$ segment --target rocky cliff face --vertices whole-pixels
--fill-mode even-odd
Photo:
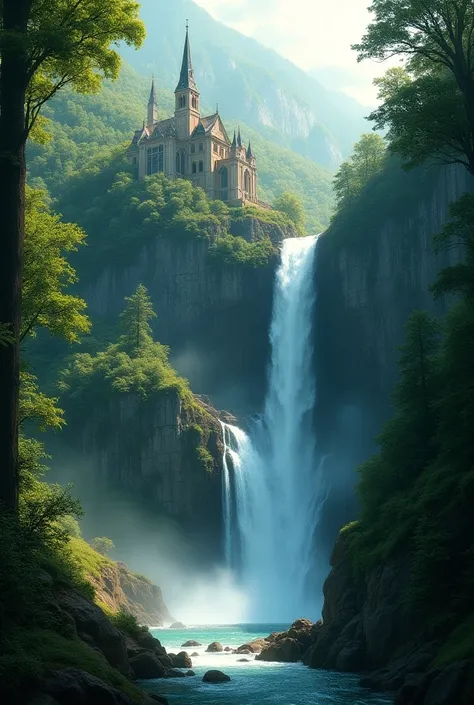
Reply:
[[[440,269],[457,260],[460,253],[454,249],[436,255],[432,240],[447,221],[449,204],[474,185],[464,169],[452,168],[404,173],[395,169],[386,177],[386,182],[377,182],[342,223],[336,222],[321,238],[316,262],[315,287],[318,293],[315,327],[316,372],[318,383],[318,406],[317,423],[319,446],[327,455],[326,468],[331,477],[332,486],[321,525],[328,554],[340,527],[355,517],[357,511],[353,491],[356,478],[354,469],[374,451],[374,439],[389,412],[391,391],[397,376],[398,346],[403,342],[404,326],[413,309],[426,309],[439,316],[446,311],[447,300],[434,301],[429,289]]]
[[[181,374],[188,378],[195,393],[208,394],[219,407],[235,409],[245,413],[260,410],[264,393],[268,355],[268,328],[271,317],[273,282],[276,260],[269,267],[254,269],[250,267],[225,265],[211,261],[208,255],[210,240],[183,236],[174,238],[157,238],[142,248],[130,262],[108,265],[83,291],[92,319],[115,320],[122,309],[124,297],[134,292],[139,282],[147,287],[157,313],[154,333],[157,340],[171,347],[173,364]],[[292,231],[252,219],[247,219],[234,227],[235,233],[251,242],[268,236],[276,246],[286,237],[295,235]]]
[[[219,555],[221,547],[221,502],[222,432],[218,414],[212,406],[196,399],[192,407],[186,406],[176,389],[156,393],[146,400],[133,393],[112,394],[87,410],[71,407],[68,413],[69,425],[54,453],[54,462],[63,482],[68,478],[76,485],[87,513],[87,525],[92,535],[111,535],[124,556],[135,542],[142,542],[148,535],[159,534],[160,522],[167,522],[177,526],[195,548],[202,551],[202,560]],[[103,502],[107,502],[107,512],[103,511]],[[138,517],[144,524],[138,528]],[[140,554],[140,547],[134,552]]]

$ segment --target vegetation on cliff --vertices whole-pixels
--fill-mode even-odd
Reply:
[[[474,197],[467,193],[451,207],[451,220],[436,239],[437,248],[461,245],[464,256],[462,261],[441,271],[433,288],[435,296],[454,295],[455,301],[444,321],[436,322],[423,312],[414,312],[408,322],[400,359],[400,380],[394,392],[394,415],[384,426],[378,439],[379,452],[361,466],[358,490],[361,507],[360,518],[344,530],[360,585],[375,567],[399,556],[409,557],[409,577],[404,595],[400,595],[400,607],[411,615],[411,633],[406,635],[406,642],[415,635],[447,641],[437,657],[438,665],[456,659],[474,659],[474,643],[468,626],[472,623],[472,591],[474,584],[474,547],[472,527],[472,506],[474,499],[474,460],[472,434],[474,423]],[[474,174],[474,155],[469,147],[474,133],[474,115],[471,110],[474,84],[474,16],[471,4],[461,0],[439,3],[389,3],[373,0],[374,21],[358,48],[361,57],[383,58],[394,53],[408,58],[406,70],[392,69],[379,82],[382,104],[372,116],[378,126],[389,126],[390,149],[408,160],[409,168],[428,159],[462,164]]]

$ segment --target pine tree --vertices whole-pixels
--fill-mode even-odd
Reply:
[[[125,298],[126,306],[120,317],[123,334],[120,342],[125,348],[129,352],[136,356],[140,355],[153,342],[152,331],[149,321],[156,317],[150,297],[148,296],[147,289],[140,283],[132,296]]]

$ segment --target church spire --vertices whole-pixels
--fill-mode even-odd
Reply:
[[[186,25],[186,35],[180,76],[176,91],[190,89],[197,92],[198,90],[196,85],[192,63],[190,46],[188,22]]]
[[[158,120],[158,116],[157,95],[155,85],[155,81],[153,76],[148,104],[147,113],[147,127],[152,131],[154,125]]]
[[[239,125],[238,131],[237,142],[237,146],[242,147],[242,143],[240,127]]]
[[[252,154],[251,143],[249,140],[249,143],[246,154],[247,159],[250,159],[254,157],[253,152]]]
[[[232,149],[236,149],[237,145],[236,131],[234,128],[234,133],[233,137],[232,146],[231,144]]]

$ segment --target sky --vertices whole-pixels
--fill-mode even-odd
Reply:
[[[370,14],[367,9],[371,0],[193,0],[220,21],[272,48],[305,70],[314,71],[316,77],[329,87],[346,92],[365,105],[374,105],[376,101],[376,91],[372,84],[373,77],[382,75],[388,67],[368,60],[358,65],[355,52],[350,49],[350,45],[360,40],[370,19]]]

